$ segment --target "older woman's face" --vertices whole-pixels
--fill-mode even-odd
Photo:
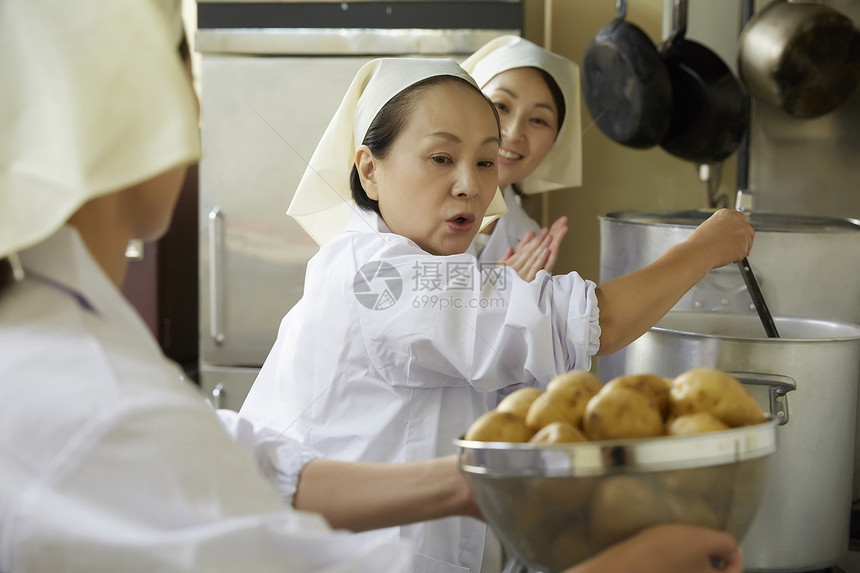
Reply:
[[[540,73],[532,68],[523,67],[509,70],[494,76],[482,89],[497,107],[502,135],[502,145],[499,152],[499,185],[503,188],[523,180],[535,170],[552,147],[559,129],[558,112],[550,90]]]
[[[498,179],[496,164],[499,146],[498,126],[492,110],[485,99],[473,89],[458,82],[447,82],[427,89],[416,100],[404,129],[396,138],[387,157],[381,160],[360,148],[356,161],[364,188],[370,198],[378,201],[382,217],[392,231],[412,240],[429,253],[439,255],[457,254],[465,251],[478,231],[483,217],[497,189]]]

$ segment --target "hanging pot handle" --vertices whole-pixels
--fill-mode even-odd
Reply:
[[[732,375],[744,384],[762,386],[769,386],[769,392],[770,412],[778,421],[778,425],[782,426],[788,423],[789,419],[789,414],[788,403],[786,399],[786,394],[791,391],[796,389],[797,385],[794,379],[784,375],[744,371],[729,371],[728,373]]]

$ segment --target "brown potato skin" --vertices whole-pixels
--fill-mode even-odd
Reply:
[[[542,428],[530,439],[530,443],[541,444],[566,443],[584,442],[588,440],[583,433],[576,428],[565,422],[554,422]]]
[[[670,391],[671,413],[675,416],[700,412],[709,412],[724,423],[731,427],[738,427],[762,422],[766,419],[762,409],[741,382],[731,375],[720,370],[709,368],[695,368],[687,371],[675,378]]]
[[[535,432],[528,428],[522,418],[511,412],[500,412],[496,410],[492,410],[479,417],[470,427],[464,436],[464,440],[488,442],[503,442],[524,443],[530,440]]]
[[[621,386],[635,390],[644,394],[652,398],[655,402],[659,411],[664,418],[668,416],[670,409],[669,393],[670,389],[669,385],[663,377],[652,374],[639,374],[637,375],[623,375],[615,378],[606,383],[605,389],[609,389],[610,387]]]
[[[686,414],[675,418],[666,424],[666,435],[683,435],[704,433],[729,429],[729,426],[717,418],[709,412],[698,412],[691,414]]]
[[[580,370],[573,370],[555,377],[547,384],[546,391],[553,391],[559,390],[574,391],[581,389],[590,392],[592,396],[598,393],[602,389],[603,384],[600,378],[588,371]]]
[[[525,420],[528,411],[531,405],[542,393],[540,389],[532,387],[528,387],[519,389],[508,395],[500,401],[496,408],[497,411],[513,413]]]
[[[605,547],[628,537],[648,527],[673,520],[672,511],[664,497],[644,480],[634,476],[619,475],[607,477],[595,487],[591,497],[590,508],[591,521],[590,532],[595,543],[600,547]]]
[[[663,434],[663,420],[653,400],[642,393],[622,386],[614,386],[603,390],[589,401],[583,419],[585,433],[589,440],[602,440],[657,437]]]
[[[545,392],[536,400],[532,404],[526,416],[526,424],[535,432],[554,422],[564,422],[578,428],[581,427],[582,417],[592,394],[586,390],[579,388],[577,389],[559,389]]]

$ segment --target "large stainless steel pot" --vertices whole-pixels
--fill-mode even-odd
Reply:
[[[843,321],[860,324],[860,244],[860,220],[765,213],[751,213],[749,221],[757,232],[749,261],[772,315]],[[601,243],[600,266],[600,282],[606,282],[651,263],[672,246],[680,242],[713,212],[708,210],[657,212],[619,212],[600,217]],[[680,300],[673,310],[705,311],[756,314],[738,266],[729,265],[712,271]],[[624,350],[597,360],[599,374],[604,381],[623,373]]]
[[[670,312],[658,325],[628,347],[625,366],[628,372],[649,372],[673,377],[694,367],[713,367],[736,372],[754,372],[760,377],[787,381],[781,387],[746,386],[765,409],[775,404],[775,414],[790,422],[778,429],[779,449],[774,456],[772,479],[759,510],[743,542],[746,571],[812,571],[832,566],[848,549],[854,442],[860,369],[860,326],[840,322],[780,317],[775,318],[781,339],[766,338],[757,316],[713,313]]]

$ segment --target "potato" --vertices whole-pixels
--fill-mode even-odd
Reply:
[[[658,479],[661,486],[668,492],[691,496],[700,496],[710,491],[716,491],[715,485],[721,482],[729,483],[733,475],[725,466],[712,466],[710,467],[692,468],[677,470],[667,470],[660,473]]]
[[[525,420],[528,410],[531,405],[543,392],[535,387],[527,387],[516,390],[501,400],[496,408],[497,411],[514,413]]]
[[[669,387],[664,378],[653,374],[641,374],[637,375],[625,375],[617,377],[607,382],[605,389],[608,390],[613,387],[617,386],[621,386],[632,389],[645,394],[653,399],[662,417],[665,419],[669,413]]]
[[[709,412],[732,428],[761,422],[766,419],[761,408],[740,381],[728,373],[713,368],[696,368],[683,373],[674,380],[670,393],[670,398],[672,414],[677,416],[699,412]]]
[[[582,417],[586,407],[592,395],[588,390],[580,388],[557,388],[552,391],[546,391],[532,403],[526,417],[526,423],[532,430],[537,431],[551,423],[559,421],[567,423],[575,427],[581,427]]]
[[[601,549],[624,539],[654,525],[670,522],[672,518],[672,512],[667,504],[664,496],[659,493],[644,480],[638,477],[621,475],[605,478],[595,489],[592,495],[590,507],[590,531],[597,549]]]
[[[599,477],[587,477],[583,476],[573,480],[566,478],[538,478],[530,480],[529,493],[532,499],[536,500],[536,504],[549,519],[559,515],[571,519],[583,517],[578,513],[588,500],[593,489],[600,479]]]
[[[695,412],[697,413],[681,415],[666,424],[666,435],[682,435],[704,433],[729,429],[729,426],[724,423],[709,412]]]
[[[530,443],[546,444],[561,443],[583,442],[587,441],[586,437],[577,429],[565,422],[553,422],[543,427],[531,438]]]
[[[585,560],[591,555],[588,542],[585,524],[581,523],[572,523],[562,530],[555,536],[550,554],[552,566],[556,570],[564,570]]]
[[[514,413],[492,410],[479,417],[470,427],[464,436],[465,440],[488,442],[512,442],[519,443],[528,442],[535,432],[526,426],[525,421]]]
[[[591,440],[600,440],[655,437],[663,434],[663,420],[654,402],[642,393],[622,386],[616,386],[611,388],[605,388],[589,401],[583,419],[585,434]]]
[[[664,498],[673,517],[672,520],[674,522],[705,527],[713,529],[719,529],[722,524],[713,509],[703,500],[699,498],[683,497],[671,494],[665,494]]]
[[[599,392],[603,386],[602,381],[595,375],[587,371],[581,370],[573,370],[552,379],[547,385],[546,390],[551,391],[562,390],[572,392],[579,390],[584,390],[590,392],[592,396]]]

